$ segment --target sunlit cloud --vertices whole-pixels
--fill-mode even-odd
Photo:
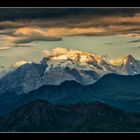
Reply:
[[[87,35],[94,34],[103,33],[107,32],[107,29],[103,28],[96,28],[90,27],[88,28],[52,28],[48,29],[48,30],[47,34],[51,36],[72,36],[77,35],[75,36],[80,35]]]
[[[9,35],[14,33],[14,29],[4,29],[0,30],[0,35]]]
[[[103,27],[90,27],[86,28],[88,27],[84,28],[49,28],[47,34],[51,36],[77,36],[81,35],[79,36],[86,35],[96,36],[100,35],[98,36],[109,35],[122,34],[126,34],[133,31],[133,32],[139,30],[140,30],[140,26],[136,26],[132,25],[131,26],[117,25],[109,25],[111,26]]]
[[[99,63],[102,61],[104,61],[103,57],[95,54],[94,53],[90,53],[77,50],[69,49],[58,47],[57,48],[50,50],[52,51],[46,50],[43,51],[45,55],[48,59],[57,60],[69,60],[67,59],[75,60],[85,63],[85,62],[89,62],[93,61],[93,59]]]
[[[0,47],[0,50],[6,50],[12,47]]]
[[[140,39],[140,33],[131,33],[124,35],[131,38]]]
[[[112,65],[118,66],[117,65],[119,66],[124,64],[128,61],[127,60],[126,58],[116,58],[118,59],[113,59],[109,60],[109,63]]]
[[[126,15],[104,15],[92,16],[92,14],[87,14],[87,16],[80,14],[80,12],[78,16],[70,15],[66,17],[57,18],[31,19],[24,19],[9,21],[0,21],[0,30],[1,40],[5,41],[7,44],[10,43],[14,45],[12,46],[16,46],[16,44],[20,44],[19,46],[25,47],[21,44],[26,44],[35,41],[58,41],[62,40],[63,37],[68,36],[98,36],[111,35],[115,35],[120,34],[125,35],[128,37],[136,38],[140,38],[140,34],[136,32],[140,31],[140,13],[137,13],[130,16]]]
[[[55,36],[48,36],[46,32],[35,28],[30,28],[24,27],[26,28],[20,28],[16,30],[14,34],[10,36],[10,34],[8,37],[8,35],[4,37],[3,36],[3,40],[5,40],[5,41],[17,44],[20,44],[29,43],[33,41],[58,41],[62,40],[62,38]]]
[[[15,63],[13,66],[13,68],[17,68],[23,65],[27,64],[31,64],[33,62],[29,61],[22,61],[24,60],[16,62]]]
[[[15,34],[18,35],[22,35],[25,36],[23,35],[28,36],[35,34],[42,35],[46,35],[46,32],[45,32],[38,28],[34,28],[24,27],[25,28],[20,28],[16,29]]]
[[[50,28],[46,29],[37,27],[28,27],[18,28],[14,30],[16,31],[9,31],[9,35],[8,32],[8,30],[5,35],[1,36],[1,39],[7,43],[10,43],[14,45],[12,46],[25,47],[23,46],[27,47],[29,45],[24,45],[35,41],[61,41],[63,37],[68,36],[99,36],[108,35],[123,34],[129,37],[138,37],[138,34],[134,33],[128,33],[132,31],[133,31],[139,27],[133,26],[114,25],[111,26],[107,27],[97,27],[79,28]]]

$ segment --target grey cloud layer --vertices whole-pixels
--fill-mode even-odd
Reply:
[[[125,10],[120,9],[120,13],[118,8],[117,10],[94,9],[86,10],[88,9],[71,10],[62,9],[64,10],[56,9],[58,10],[54,9],[54,12],[48,10],[52,10],[53,9],[48,9],[47,11],[39,9],[39,10],[33,9],[28,9],[25,13],[24,11],[19,9],[14,9],[16,10],[12,13],[17,13],[20,18],[20,14],[22,19],[18,18],[14,18],[10,21],[7,17],[7,20],[0,21],[0,35],[2,35],[5,41],[10,42],[16,44],[24,44],[29,43],[33,41],[58,41],[62,40],[63,36],[75,36],[79,35],[90,36],[101,36],[106,35],[125,34],[130,36],[131,37],[135,37],[131,34],[135,33],[137,36],[137,38],[139,38],[140,30],[140,9],[135,10],[131,10],[129,9]],[[22,33],[20,33],[16,31],[23,28]],[[8,13],[4,12],[0,14],[4,14],[8,17]],[[38,16],[36,18],[34,14],[35,12]],[[27,18],[24,18],[26,14]],[[39,16],[39,12],[40,14],[40,19]],[[28,12],[30,11],[31,13]]]
[[[8,34],[7,35],[7,31],[6,34],[2,36],[2,38],[5,42],[10,43],[18,44],[18,46],[29,46],[27,45],[22,45],[28,43],[29,43],[33,41],[59,41],[63,39],[61,37],[53,36],[48,35],[46,31],[44,31],[39,28],[30,28],[27,27],[23,28],[18,28],[14,30]]]
[[[96,16],[91,14],[87,16],[85,15],[87,14],[81,15],[83,14],[75,15],[63,16],[63,18],[58,18],[58,17],[51,19],[47,18],[47,17],[43,19],[24,19],[12,21],[1,21],[0,24],[0,28],[1,30],[8,29],[14,29],[24,27],[32,27],[51,28],[87,28],[91,27],[98,28],[102,28],[106,29],[106,32],[103,32],[103,36],[105,34],[110,34],[125,33],[140,30],[140,13],[137,13],[131,16],[111,15],[102,15]],[[89,33],[86,34],[89,35],[93,35]]]
[[[51,37],[47,36],[49,37],[45,36],[41,36],[31,35],[30,37],[26,36],[28,37],[21,37],[14,40],[16,41],[12,41],[17,44],[29,43],[33,41],[61,41],[62,39],[63,38],[55,37]]]

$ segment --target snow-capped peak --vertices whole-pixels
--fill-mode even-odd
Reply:
[[[93,62],[93,61],[97,63],[99,63],[104,60],[103,59],[102,57],[97,55],[93,53],[84,52],[75,50],[70,50],[63,48],[57,48],[55,49],[51,50],[53,51],[49,51],[45,50],[44,53],[45,53],[47,58],[51,60],[69,60],[69,59],[74,61],[83,62],[81,63]]]
[[[132,55],[128,55],[126,58],[126,63],[131,63],[132,65],[132,63],[137,61],[135,59]]]
[[[113,59],[109,60],[109,62],[110,64],[115,66],[126,65],[127,63],[131,63],[132,65],[132,61],[136,61],[135,60],[132,55],[127,55],[129,56],[126,56],[122,58]]]
[[[70,50],[63,48],[57,48],[51,51],[45,51],[46,56],[39,62],[41,63],[32,63],[24,61],[19,61],[21,62],[16,63],[19,67],[6,75],[1,79],[0,80],[0,93],[4,93],[5,91],[9,91],[14,90],[17,94],[26,93],[38,88],[43,85],[58,85],[67,80],[74,80],[84,85],[92,84],[102,77],[104,75],[110,73],[114,73],[128,75],[128,74],[132,75],[140,73],[140,61],[136,60],[130,55],[126,56],[127,57],[111,60],[108,62],[105,61],[102,56],[97,55],[93,53],[85,52],[74,50]]]
[[[123,74],[133,75],[138,74],[140,73],[140,61],[136,60],[135,59],[132,55],[127,55],[129,56],[126,56],[122,58],[110,60],[109,63],[115,67],[117,68],[115,69],[120,69],[120,70],[122,73]]]

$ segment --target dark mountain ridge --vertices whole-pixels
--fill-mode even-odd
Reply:
[[[15,109],[24,104],[37,99],[43,99],[48,101],[54,104],[58,104],[65,105],[74,104],[80,102],[88,103],[97,101],[102,102],[109,105],[117,107],[130,112],[140,112],[140,82],[139,84],[140,79],[140,75],[130,76],[126,76],[113,74],[109,74],[104,76],[94,84],[86,86],[84,86],[77,82],[73,81],[66,81],[57,86],[58,85],[45,85],[41,87],[36,90],[32,91],[27,94],[17,95],[14,91],[12,92],[7,92],[3,94],[0,95],[0,115],[3,115]]]
[[[129,113],[125,112],[122,110],[109,106],[103,103],[97,102],[92,103],[88,104],[83,103],[79,103],[67,106],[58,105],[54,105],[46,101],[42,100],[36,100],[26,104],[7,115],[3,117],[0,118],[0,131],[3,132],[41,132],[75,132],[79,131],[82,132],[98,132],[102,131],[106,132],[106,131],[110,132],[119,131],[140,131],[140,114],[136,113]]]

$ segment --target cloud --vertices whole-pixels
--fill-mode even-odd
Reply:
[[[90,11],[92,13],[85,12],[80,14],[80,12],[77,13],[77,16],[73,14],[69,14],[69,16],[65,16],[57,17],[53,16],[53,18],[46,18],[40,19],[42,18],[32,19],[20,19],[13,21],[0,21],[0,35],[5,35],[4,40],[8,42],[8,41],[15,44],[22,44],[29,43],[33,41],[57,41],[62,40],[63,35],[64,36],[98,36],[111,35],[122,34],[127,35],[134,34],[138,31],[140,30],[140,12],[138,13],[129,14],[129,12],[126,13],[128,14],[122,14],[123,12],[120,14],[109,14],[109,12],[105,14],[99,10],[97,13],[99,12],[100,14],[95,15],[96,11],[95,13]]]
[[[140,39],[135,39],[137,40],[133,40],[126,43],[136,43],[140,42]]]
[[[52,51],[46,50],[43,51],[47,57],[54,57],[62,55],[72,55],[78,53],[83,53],[80,51],[69,49],[58,47],[57,48],[50,50]]]
[[[72,60],[76,60],[82,62],[89,62],[93,61],[93,59],[98,62],[99,62],[103,61],[103,57],[101,56],[99,56],[93,53],[90,53],[76,50],[63,48],[57,47],[59,48],[52,49],[51,51],[45,50],[43,51],[45,55],[48,59],[57,60],[67,60],[71,59]]]
[[[140,10],[136,12],[133,12],[133,14],[128,11],[132,10],[130,8],[126,13],[125,9],[123,9],[123,13],[121,9],[117,10],[118,9],[114,9],[114,13],[116,11],[118,11],[117,14],[113,14],[113,11],[108,12],[107,14],[105,13],[106,9],[101,9],[97,11],[97,9],[89,9],[91,10],[89,13],[88,9],[85,9],[85,12],[82,12],[82,8],[76,15],[75,12],[70,11],[72,12],[68,14],[69,15],[63,13],[63,16],[59,16],[57,15],[61,13],[61,9],[57,9],[57,13],[55,13],[53,14],[53,18],[49,18],[49,14],[48,17],[45,12],[44,17],[45,18],[41,18],[41,16],[37,18],[32,18],[34,17],[28,18],[28,16],[33,10],[30,10],[30,13],[24,17],[19,18],[12,20],[8,20],[8,18],[7,17],[7,21],[1,21],[0,24],[0,29],[11,28],[15,28],[31,26],[46,27],[87,27],[92,26],[90,27],[101,26],[108,26],[113,24],[114,25],[123,24],[127,25],[131,24],[139,24],[140,22]],[[35,14],[37,10],[34,10],[34,11]],[[18,14],[20,15],[21,14],[22,16],[22,13]],[[50,15],[51,17],[51,13],[50,11]],[[54,11],[56,10],[55,8]],[[79,10],[78,8],[77,10]]]
[[[3,29],[12,29],[16,28],[23,27],[25,26],[24,22],[18,21],[1,21],[0,23],[0,27],[1,31]],[[26,26],[27,26],[27,25],[26,24]]]
[[[108,35],[123,34],[129,34],[127,33],[138,31],[136,30],[140,29],[140,26],[136,26],[132,25],[131,26],[117,25],[110,25],[112,26],[100,27],[101,26],[97,27],[82,27],[66,28],[49,28],[47,32],[47,35],[50,36],[62,36],[60,37],[67,36],[101,36]]]
[[[108,43],[103,43],[107,45],[112,45],[114,43],[110,42],[106,42]]]
[[[15,33],[17,35],[28,35],[29,36],[35,33],[40,34],[44,34],[44,32],[40,30],[35,28],[30,28],[26,27],[24,28],[18,28]]]
[[[71,49],[62,48],[60,47],[56,47],[58,48],[54,48],[51,52],[51,54],[50,52],[51,56],[55,56],[64,55],[71,55],[79,53],[82,53],[82,51],[75,50]]]
[[[0,47],[0,50],[6,50],[12,47]]]
[[[61,37],[53,36],[49,36],[48,37],[47,32],[37,28],[30,28],[26,27],[24,28],[20,28],[16,29],[15,33],[12,35],[8,35],[3,37],[3,41],[4,40],[7,42],[9,42],[17,44],[22,44],[29,43],[33,41],[59,41],[63,39]]]
[[[136,40],[131,40],[126,43],[136,43],[140,42],[140,32],[134,32],[135,33],[122,34],[125,36],[131,38],[129,39],[134,39]]]
[[[36,47],[34,45],[30,44],[26,43],[28,44],[24,43],[26,44],[15,44],[14,47]]]
[[[61,38],[53,37],[45,36],[31,35],[33,36],[26,37],[22,37],[14,39],[13,42],[17,44],[28,43],[32,42],[33,41],[60,41],[63,39]]]
[[[54,17],[56,16],[54,15],[53,14],[53,18],[46,18],[48,17],[41,19],[42,18],[32,19],[26,19],[26,18],[13,21],[0,21],[0,29],[10,29],[15,29],[17,34],[26,35],[33,33],[37,33],[38,37],[39,36],[45,33],[38,28],[49,28],[48,33],[50,35],[70,36],[75,35],[100,35],[109,34],[128,33],[131,31],[135,31],[140,30],[140,13],[129,14],[129,12],[126,12],[128,13],[124,15],[122,11],[121,14],[109,14],[109,11],[106,15],[102,10],[99,10],[98,12],[94,9],[89,12],[88,10],[84,10],[86,11],[82,13],[79,12],[75,15],[70,14],[67,16]],[[47,36],[43,37],[44,38],[40,37],[40,39],[45,40]],[[58,13],[62,11],[58,10]],[[8,30],[7,33],[8,35]],[[9,33],[10,35],[10,30]],[[34,40],[35,36],[33,39]],[[22,39],[25,40],[27,39]]]
[[[13,66],[15,68],[17,68],[23,65],[33,63],[30,61],[20,61],[16,62]]]
[[[109,62],[112,66],[113,65],[117,66],[118,65],[119,66],[125,64],[126,64],[127,60],[127,57],[124,57],[124,58],[110,59]]]
[[[11,33],[11,36],[14,32],[14,29],[2,29],[4,30],[0,30],[0,35],[10,35]]]
[[[69,52],[66,48],[62,48],[58,47],[52,50],[53,51],[44,50],[45,55],[48,56],[53,56],[51,57],[56,56],[57,56],[65,54],[68,54]]]
[[[140,39],[140,33],[131,33],[124,35],[131,38]]]
[[[94,34],[103,33],[107,32],[107,29],[103,28],[96,28],[90,27],[88,28],[52,28],[48,29],[47,34],[51,36],[58,36],[56,35],[63,36],[73,36],[76,35],[74,36],[81,35],[87,35]]]
[[[130,26],[134,25],[135,26],[139,26],[140,22],[140,10],[139,10],[136,12],[131,11],[131,9],[130,9],[126,11],[126,9],[116,9],[112,10],[110,9],[89,9],[91,10],[85,9],[81,9],[74,10],[74,9],[69,12],[69,14],[62,12],[62,9],[57,9],[57,14],[55,11],[52,18],[51,15],[51,13],[53,12],[45,10],[50,14],[46,15],[46,11],[44,14],[42,19],[41,16],[37,18],[32,18],[34,17],[29,18],[29,17],[30,13],[33,13],[32,10],[35,14],[37,12],[37,8],[36,10],[31,9],[29,14],[29,12],[27,12],[23,17],[19,18],[12,20],[8,20],[8,18],[7,17],[7,21],[0,21],[0,29],[20,28],[23,27],[37,27],[56,28],[78,28],[95,27],[93,28],[100,27],[106,27],[112,25],[123,25]],[[18,16],[22,15],[23,10],[21,13],[19,13],[18,12]],[[57,15],[61,15],[62,13],[62,17]],[[54,9],[52,10],[56,11],[56,9]],[[75,12],[78,11],[79,10],[79,12]],[[69,9],[65,10],[66,11]]]

